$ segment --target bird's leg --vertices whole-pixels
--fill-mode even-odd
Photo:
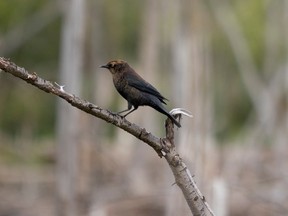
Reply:
[[[122,113],[126,112],[132,109],[132,105],[128,102],[128,108],[122,111],[116,113],[118,114],[118,115]],[[124,116],[125,117],[127,114]]]
[[[138,109],[138,106],[134,106],[134,109],[125,114],[123,117],[125,117],[129,114],[133,112]]]
[[[125,109],[125,110],[117,112],[118,115],[125,112],[129,111],[131,109]]]

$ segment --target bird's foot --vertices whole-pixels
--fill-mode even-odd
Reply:
[[[119,116],[123,119],[125,118],[125,115],[116,114]]]
[[[119,114],[118,112],[114,112],[109,110],[110,114],[114,115],[114,116],[118,115],[120,116],[123,117],[120,115]]]
[[[113,113],[114,116],[118,116],[122,118],[122,119],[126,117],[126,115],[121,115],[121,112],[114,112],[110,111],[112,115]]]

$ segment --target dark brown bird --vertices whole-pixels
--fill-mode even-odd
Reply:
[[[107,68],[111,72],[113,79],[113,83],[120,95],[126,99],[128,103],[128,109],[118,112],[118,114],[129,111],[129,112],[124,115],[125,118],[129,114],[138,109],[139,106],[149,106],[162,113],[171,119],[176,126],[181,127],[180,123],[164,108],[163,104],[166,104],[164,100],[168,100],[161,95],[157,89],[147,82],[131,68],[127,62],[120,60],[114,60],[109,62],[105,65],[99,66],[102,68]],[[132,110],[132,106],[134,107]]]

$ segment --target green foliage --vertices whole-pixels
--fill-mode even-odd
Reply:
[[[139,33],[141,22],[140,18],[141,16],[141,3],[133,0],[115,1],[117,0],[110,0],[105,2],[103,10],[103,31],[105,32],[106,40],[106,44],[105,48],[108,49],[108,53],[110,53],[110,56],[127,56],[134,60],[137,53],[137,48],[140,32]]]
[[[215,120],[216,136],[221,140],[231,138],[238,135],[254,113],[252,108],[251,101],[248,95],[240,75],[238,66],[236,62],[235,56],[231,48],[231,45],[227,39],[227,37],[215,22],[212,38],[212,53],[214,60],[214,77],[213,84],[215,104],[214,110],[215,112]],[[265,52],[264,42],[265,28],[265,2],[260,0],[252,1],[245,1],[237,0],[232,2],[233,7],[230,8],[235,12],[241,28],[248,43],[248,46],[251,52],[257,68],[262,68]],[[260,69],[258,73],[262,73]]]
[[[16,59],[18,63],[29,67],[29,70],[33,70],[41,72],[43,77],[44,75],[48,79],[55,78],[55,72],[57,71],[59,56],[59,47],[60,41],[59,43],[60,33],[60,21],[59,19],[49,25],[44,29],[24,44],[15,52],[11,56],[12,60]],[[53,71],[54,75],[50,73]]]
[[[11,28],[11,27],[16,26],[22,22],[25,18],[29,17],[30,14],[34,12],[38,9],[43,5],[43,3],[47,2],[49,0],[24,0],[26,1],[20,0],[2,0],[4,1],[0,1],[0,33],[4,33]]]
[[[6,74],[0,73],[0,80],[1,91],[0,98],[0,129],[1,131],[14,136],[25,130],[31,131],[34,135],[39,136],[50,134],[53,132],[55,117],[55,99],[40,91],[36,91],[33,87],[13,78]],[[34,36],[8,56],[14,61],[32,71],[39,71],[44,78],[55,80],[58,61],[58,55],[60,22],[59,20],[45,27],[45,29]],[[16,26],[20,25],[26,19],[42,7],[48,1],[30,0],[25,1],[17,0],[0,1],[0,32],[4,35]],[[25,29],[23,33],[25,34]]]
[[[237,0],[239,1],[234,1],[234,8],[240,22],[240,25],[247,39],[249,47],[251,50],[254,58],[259,67],[263,62],[263,57],[265,53],[264,46],[265,25],[266,21],[265,15],[266,5],[266,1],[261,0],[245,1]]]
[[[53,154],[54,152],[53,150],[54,146],[52,142],[48,140],[44,139],[40,140],[31,138],[32,137],[27,137],[28,139],[23,138],[22,134],[21,137],[17,137],[11,138],[5,135],[6,139],[3,139],[3,136],[1,136],[0,145],[0,163],[2,164],[18,166],[27,166],[27,165],[35,167],[40,166],[48,166],[54,163],[55,159]]]
[[[35,88],[27,86],[27,84],[19,82],[17,79],[12,81],[7,79],[8,85],[2,85],[2,90],[4,90],[0,96],[1,105],[0,108],[1,117],[0,126],[2,131],[12,135],[16,135],[23,130],[33,131],[33,133],[40,135],[44,135],[51,134],[54,125],[55,107],[54,98],[50,97],[43,92],[35,91]],[[2,73],[1,75],[1,81],[5,81]]]

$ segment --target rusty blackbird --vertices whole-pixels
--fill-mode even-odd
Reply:
[[[166,104],[165,100],[168,100],[161,95],[157,89],[147,82],[131,68],[127,62],[120,60],[114,60],[109,62],[105,65],[99,66],[102,68],[107,68],[111,72],[113,79],[113,83],[120,95],[126,99],[128,103],[128,109],[118,112],[118,114],[129,111],[129,112],[124,115],[124,117],[136,110],[140,106],[149,106],[162,113],[171,119],[176,126],[181,127],[180,123],[164,108],[163,104]],[[132,106],[134,107],[132,110]]]

